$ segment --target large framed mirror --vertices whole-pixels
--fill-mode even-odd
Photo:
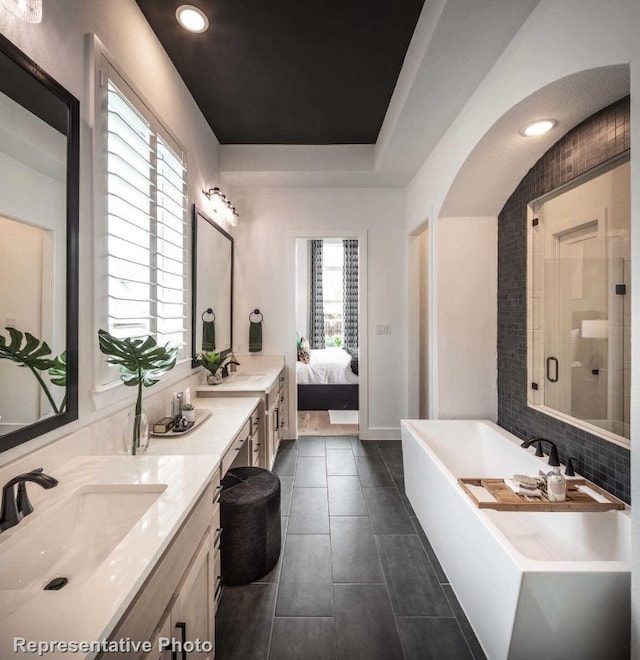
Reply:
[[[225,354],[231,352],[233,343],[233,273],[234,251],[233,237],[202,211],[193,205],[192,248],[192,349],[195,356],[203,350],[214,351]],[[200,366],[194,358],[193,367]]]
[[[79,101],[4,36],[0,36],[0,283],[0,451],[4,451],[77,419],[78,413],[78,227],[79,177]]]
[[[630,165],[628,152],[567,185],[529,204],[528,266],[528,402],[529,406],[622,446],[630,446],[631,263],[630,258]]]

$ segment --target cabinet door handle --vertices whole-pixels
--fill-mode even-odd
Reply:
[[[221,537],[223,530],[223,528],[218,528],[215,535],[214,540],[214,551],[218,548]]]
[[[222,576],[218,575],[216,579],[217,585],[214,592],[214,601],[217,601],[219,597],[222,587],[222,582],[221,584]]]
[[[216,504],[220,501],[221,493],[223,488],[222,484],[221,484],[216,487],[212,503]]]
[[[187,660],[187,653],[185,649],[187,639],[186,630],[186,622],[176,622],[175,627],[181,630],[182,643],[181,648],[182,646],[182,660]],[[177,654],[174,650],[172,653],[172,660],[177,660]]]

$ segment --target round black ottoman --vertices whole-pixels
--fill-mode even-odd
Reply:
[[[249,467],[231,468],[223,478],[220,505],[220,514],[222,531],[221,542],[221,568],[223,585],[241,585],[250,583],[266,575],[277,563],[281,549],[280,483],[278,476],[263,468]]]

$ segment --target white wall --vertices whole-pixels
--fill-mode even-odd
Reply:
[[[0,464],[6,463],[55,439],[118,412],[108,426],[118,434],[122,418],[133,402],[133,393],[122,387],[102,393],[95,393],[93,367],[97,341],[93,315],[95,274],[92,254],[96,225],[92,207],[91,98],[88,34],[95,34],[164,122],[188,151],[188,200],[206,208],[202,189],[219,184],[219,143],[134,0],[56,0],[45,2],[43,23],[34,25],[21,22],[6,11],[0,9],[0,31],[81,101],[80,223],[79,420],[0,455]],[[188,361],[179,366],[162,382],[144,395],[148,400],[147,410],[161,412],[164,405],[163,388],[175,389],[176,382],[192,374]]]
[[[309,331],[309,266],[309,246],[308,239],[296,239],[296,331],[300,336],[308,339]]]
[[[369,426],[361,430],[364,436],[383,439],[399,437],[399,419],[406,414],[406,330],[405,273],[406,249],[401,229],[404,207],[404,190],[391,188],[341,189],[272,188],[267,189],[236,189],[232,195],[242,219],[238,223],[235,281],[236,286],[234,332],[234,344],[239,352],[246,351],[248,342],[249,312],[257,306],[264,315],[264,353],[288,353],[295,344],[295,311],[293,305],[296,284],[288,274],[296,272],[289,261],[294,258],[294,249],[289,253],[288,246],[292,232],[312,231],[346,237],[352,230],[366,230],[368,238],[368,318],[362,331],[368,331],[368,355],[360,358],[368,360]],[[391,324],[391,335],[375,335],[376,324]]]
[[[436,410],[430,411],[432,417],[447,419],[497,419],[497,217],[480,218],[438,218],[437,223],[437,256],[436,265],[437,309],[431,312],[436,316],[438,359],[437,363],[438,393]]]

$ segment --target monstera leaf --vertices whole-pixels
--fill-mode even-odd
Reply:
[[[5,328],[9,334],[9,342],[4,336],[0,335],[0,359],[8,359],[18,364],[31,370],[44,392],[55,413],[61,412],[62,408],[57,406],[48,387],[39,372],[50,370],[57,365],[60,358],[50,359],[51,350],[47,343],[27,332],[23,333],[15,328]],[[65,367],[65,379],[63,384],[52,379],[53,384],[66,385],[66,365]]]
[[[145,339],[119,339],[102,329],[98,332],[100,351],[109,356],[108,363],[119,366],[121,380],[128,386],[149,387],[158,382],[160,374],[170,370],[175,366],[178,349],[158,346],[154,338],[150,336]]]
[[[0,335],[0,358],[9,359],[17,363],[21,366],[42,371],[48,370],[53,366],[54,362],[51,358],[45,356],[51,355],[51,350],[47,343],[40,340],[28,332],[23,333],[15,328],[5,328],[9,334],[10,340],[8,344],[5,337]]]
[[[66,387],[67,383],[67,365],[66,350],[61,355],[54,358],[52,366],[49,368],[48,372],[52,383],[61,386]]]

